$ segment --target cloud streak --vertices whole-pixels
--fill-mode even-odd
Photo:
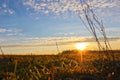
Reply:
[[[24,34],[22,32],[24,31],[20,29],[10,29],[4,28],[0,28],[0,34],[2,34],[10,36],[15,36],[18,35],[16,36],[21,35]]]
[[[94,38],[92,37],[49,37],[45,38],[33,37],[29,38],[25,37],[27,38],[17,38],[19,39],[14,38],[16,39],[12,38],[7,39],[5,38],[1,38],[0,41],[4,42],[8,42],[5,44],[1,44],[1,47],[34,47],[37,46],[35,47],[40,46],[56,46],[56,41],[58,45],[65,45],[77,43],[84,42],[96,42]],[[113,37],[115,38],[110,37],[109,39],[108,37],[109,41],[119,41],[120,39],[119,37]],[[105,40],[102,38],[100,38],[100,41],[102,42]],[[8,43],[9,42],[11,43]]]

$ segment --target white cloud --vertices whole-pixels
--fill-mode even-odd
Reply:
[[[20,29],[12,29],[0,28],[0,33],[2,33],[2,34],[10,36],[20,35],[24,34],[22,32],[24,31]]]
[[[5,4],[3,4],[2,7],[5,8],[8,6]]]
[[[87,4],[88,4],[94,8],[92,9],[96,9],[96,7],[99,11],[99,9],[110,8],[115,8],[120,6],[119,2],[120,4],[120,1],[118,0],[112,0],[114,1],[110,0],[91,0],[91,2],[88,1],[90,0],[85,0],[82,6],[80,0],[67,0],[53,1],[55,0],[51,1],[53,0],[49,1],[48,0],[41,2],[36,1],[38,0],[28,0],[24,2],[24,5],[26,5],[34,9],[36,10],[34,11],[43,12],[46,10],[49,10],[47,11],[52,12],[56,14],[57,13],[63,13],[67,11],[71,11],[75,12],[77,10],[78,11],[82,11],[83,8],[87,8]]]
[[[119,14],[120,12],[120,0],[83,0],[83,4],[82,6],[80,1],[82,0],[45,0],[41,1],[35,0],[27,0],[23,2],[24,5],[34,10],[35,12],[40,13],[41,13],[41,12],[46,14],[53,13],[57,15],[63,14],[61,15],[71,14],[72,17],[73,13],[80,15],[82,16],[80,17],[84,17],[84,14],[82,10],[83,9],[87,8],[87,4],[90,5],[90,6],[94,11],[96,15],[99,15],[97,16],[102,18],[101,19],[109,18],[112,21],[119,22],[118,18],[119,20],[120,18]],[[77,14],[76,12],[77,10]]]
[[[8,13],[10,14],[14,14],[15,13],[12,9],[8,9]]]
[[[61,36],[72,36],[76,34],[73,32],[68,32],[70,33],[64,32],[57,32],[59,33],[55,33],[54,35]]]
[[[120,27],[108,27],[110,28],[106,28],[106,33],[109,35],[113,34],[111,35],[113,36],[118,36],[119,38],[120,34]]]
[[[15,11],[11,8],[10,8],[8,3],[4,2],[5,3],[1,3],[0,10],[0,14],[4,15],[7,14],[11,14],[11,15],[15,13]]]
[[[111,28],[106,28],[106,31],[115,32],[117,33],[120,32],[120,27],[109,27]]]
[[[85,4],[88,4],[94,9],[96,13],[100,14],[102,16],[107,14],[108,17],[108,15],[112,16],[115,16],[116,14],[116,18],[118,18],[117,16],[119,15],[120,11],[120,3],[119,5],[120,1],[120,0],[82,0],[84,1],[82,6],[80,1],[83,1],[81,0],[22,0],[24,6],[26,7],[27,11],[32,9],[36,12],[38,13],[41,12],[46,13],[44,14],[53,13],[57,15],[60,14],[66,14],[68,12],[74,12],[79,11],[81,16],[82,14],[82,10],[83,8],[87,8],[87,5]],[[8,7],[10,6],[5,3],[3,3],[1,7],[0,5],[1,10],[0,8],[0,14],[14,14],[15,12],[12,8]],[[120,17],[119,18],[120,20]]]
[[[6,41],[2,38],[0,38],[0,42]]]
[[[11,36],[18,36],[19,35],[20,36],[24,34],[20,33],[9,33],[6,35]]]
[[[6,29],[0,28],[0,33],[3,33],[7,31]]]

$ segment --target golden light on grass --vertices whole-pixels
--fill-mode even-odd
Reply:
[[[80,57],[81,61],[81,65],[83,65],[83,53],[85,49],[89,44],[90,43],[84,42],[83,43],[79,43],[75,44],[75,47],[79,50],[81,50],[80,56],[81,58]]]
[[[84,43],[79,43],[75,44],[75,47],[80,50],[84,50],[89,44],[86,42],[82,42]]]

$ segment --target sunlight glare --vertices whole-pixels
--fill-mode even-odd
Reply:
[[[75,44],[75,47],[80,50],[84,50],[88,45],[88,43],[84,43],[86,42],[82,43],[79,43]]]

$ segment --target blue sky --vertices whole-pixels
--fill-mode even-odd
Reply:
[[[92,35],[87,30],[82,23],[79,18],[74,12],[76,10],[81,10],[79,5],[79,0],[54,0],[56,1],[50,0],[0,0],[0,44],[2,45],[6,45],[10,44],[14,45],[19,44],[28,44],[32,42],[38,44],[40,44],[46,41],[49,43],[49,39],[59,41],[62,37],[62,41],[64,41],[66,38],[72,40],[72,41],[77,40],[77,41],[80,40],[80,36],[82,38],[91,37]],[[120,32],[119,34],[120,28],[120,7],[119,0],[113,0],[115,1],[107,0],[92,0],[92,2],[91,2],[94,8],[96,15],[97,15],[103,20],[106,30],[107,35],[111,38],[117,38],[117,40],[119,40]],[[37,42],[33,42],[36,41],[37,39]],[[83,13],[79,14],[82,15],[82,14]],[[57,3],[59,2],[60,4]]]

